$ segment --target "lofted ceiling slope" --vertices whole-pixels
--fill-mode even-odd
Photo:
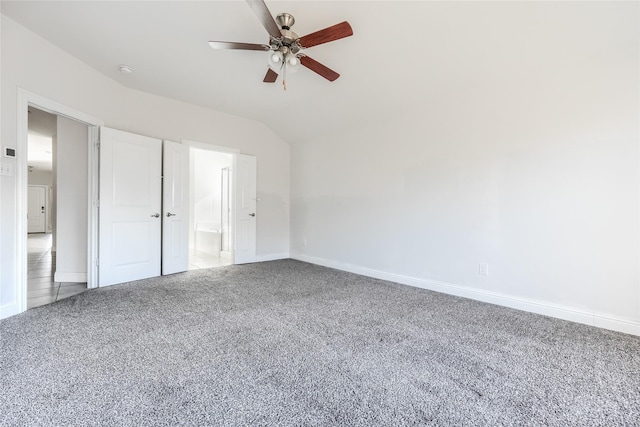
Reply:
[[[273,15],[286,11],[296,16],[293,30],[302,36],[347,19],[353,28],[354,36],[308,49],[305,53],[342,74],[333,84],[304,68],[288,78],[286,93],[279,82],[270,85],[261,82],[267,69],[267,53],[252,51],[215,51],[206,44],[209,40],[268,43],[268,35],[245,1],[1,1],[2,13],[127,87],[261,121],[290,143],[297,143],[348,128],[426,108],[432,109],[473,98],[477,101],[488,96],[510,96],[537,82],[553,79],[554,73],[570,73],[608,61],[613,66],[626,58],[636,39],[620,21],[627,13],[603,2],[530,2],[328,1],[266,2]],[[126,64],[135,69],[132,75],[122,75],[117,65]]]

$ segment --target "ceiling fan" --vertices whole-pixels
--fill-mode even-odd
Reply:
[[[340,23],[301,37],[290,30],[296,20],[290,13],[281,13],[274,19],[263,0],[246,0],[249,5],[260,20],[270,37],[269,44],[262,44],[216,41],[209,41],[209,45],[215,49],[231,49],[269,51],[268,61],[269,67],[262,82],[273,83],[277,80],[279,73],[283,73],[283,86],[286,91],[286,73],[295,71],[300,64],[330,81],[335,80],[341,75],[306,55],[303,50],[317,45],[333,41],[353,35],[352,27],[345,21]]]

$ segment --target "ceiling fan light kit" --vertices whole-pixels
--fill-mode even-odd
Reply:
[[[269,54],[268,61],[269,66],[272,70],[276,72],[280,72],[284,66],[286,67],[288,72],[293,72],[297,71],[300,61],[298,57],[294,54],[289,51],[286,47],[283,47]]]
[[[231,49],[269,51],[267,61],[269,67],[263,81],[268,84],[276,81],[279,74],[283,75],[283,86],[286,91],[286,74],[296,72],[300,64],[330,81],[337,80],[339,74],[309,57],[301,51],[307,48],[353,35],[351,27],[346,21],[301,37],[291,30],[295,22],[295,18],[290,13],[281,13],[274,19],[263,0],[246,0],[249,5],[258,17],[270,36],[269,44],[261,44],[215,41],[210,41],[209,45],[214,49]]]

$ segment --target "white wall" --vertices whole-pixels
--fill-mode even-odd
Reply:
[[[29,172],[28,177],[28,181],[30,185],[45,185],[51,188],[52,184],[52,171],[46,171],[35,169]]]
[[[58,282],[87,282],[87,249],[88,239],[87,235],[88,211],[88,127],[83,124],[58,115],[57,119],[56,210],[56,266],[54,280]]]
[[[257,156],[259,165],[258,176],[258,196],[261,200],[261,216],[257,220],[257,252],[259,257],[285,256],[289,251],[289,172],[290,149],[287,143],[262,124],[242,118],[128,89],[109,79],[8,18],[2,15],[1,34],[1,113],[3,126],[1,132],[3,146],[11,146],[16,139],[16,97],[18,87],[105,121],[106,126],[158,138],[179,141],[183,139],[237,148],[243,153]],[[16,236],[14,231],[16,222],[16,176],[2,176],[0,183],[2,202],[0,209],[0,250],[3,258],[0,264],[0,318],[16,312]],[[27,153],[17,153],[21,157]]]
[[[459,82],[470,90],[448,87],[417,104],[404,115],[364,125],[292,147],[292,253],[299,259],[614,329],[640,334],[639,125],[639,64],[637,16],[634,43],[615,39],[622,16],[595,16],[578,31],[567,27],[566,34],[580,46],[577,52],[554,52],[550,43],[549,60],[531,65],[524,54],[507,67],[494,70],[495,81]],[[603,33],[613,38],[611,46],[592,42]],[[489,276],[478,275],[479,263],[489,263]],[[401,66],[393,79],[404,79]]]

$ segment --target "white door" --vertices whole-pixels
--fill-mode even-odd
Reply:
[[[162,275],[186,271],[188,267],[189,243],[189,146],[165,140],[163,144],[163,215],[162,244]]]
[[[28,233],[42,233],[46,232],[46,188],[41,186],[28,186]]]
[[[255,156],[237,154],[236,156],[235,175],[234,185],[235,183],[235,234],[235,243],[234,260],[235,264],[251,263],[257,261],[256,254],[256,204],[257,161]]]
[[[161,140],[102,127],[100,131],[100,166],[99,257],[99,286],[104,286],[151,277],[159,276],[161,265]]]

